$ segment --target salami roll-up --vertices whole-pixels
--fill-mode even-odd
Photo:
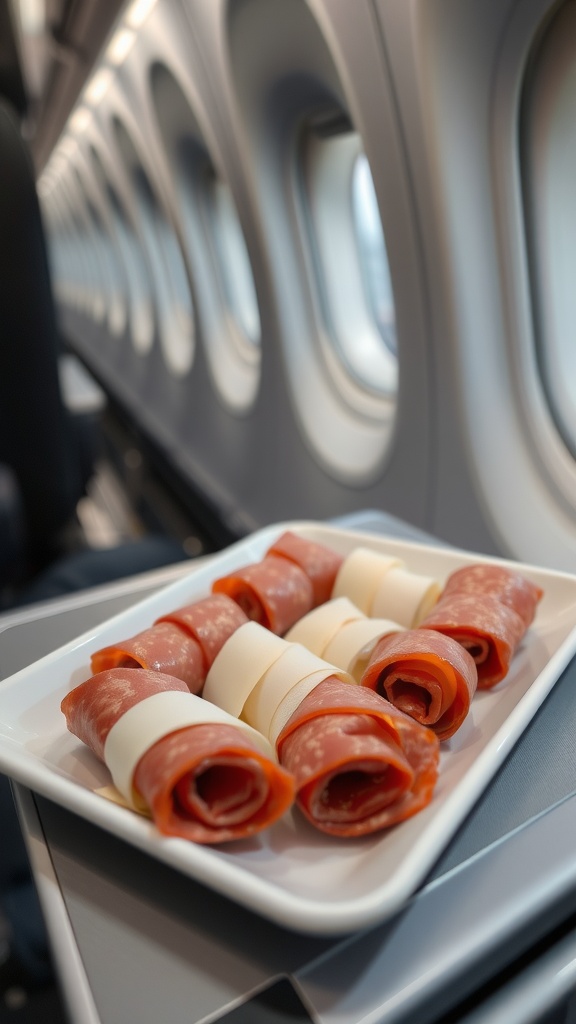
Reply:
[[[441,741],[448,739],[460,728],[469,711],[471,701],[477,687],[477,670],[473,658],[455,639],[430,629],[415,629],[383,636],[373,649],[368,665],[361,680],[361,685],[370,688],[388,700],[397,708],[423,725],[431,728]]]
[[[133,809],[150,815],[161,834],[176,836],[203,844],[222,843],[251,836],[279,820],[294,800],[294,781],[288,772],[279,766],[271,746],[259,733],[187,690],[181,680],[148,670],[126,668],[103,671],[76,687],[64,699],[61,706],[69,730],[92,749],[108,767],[116,787]]]
[[[352,686],[355,682],[349,674],[326,662],[298,643],[291,643],[254,622],[249,622],[234,633],[222,648],[207,676],[204,692],[204,698],[244,721],[267,737],[272,746],[294,709],[303,698],[317,683],[334,674]]]
[[[300,618],[312,609],[314,602],[314,592],[312,583],[302,568],[285,558],[269,555],[260,562],[243,567],[215,581],[212,586],[212,592],[225,594],[236,602],[248,618],[281,636]]]
[[[192,637],[200,647],[204,656],[207,672],[223,645],[236,629],[250,620],[235,601],[220,592],[185,606],[160,617],[156,623],[172,623]]]
[[[398,823],[415,814],[430,803],[438,775],[439,741],[433,732],[402,713],[372,690],[346,683],[332,677],[318,684],[301,702],[284,727],[277,740],[279,762],[296,778],[296,803],[305,816],[318,829],[334,836],[351,837],[367,835]]]
[[[525,632],[525,624],[518,613],[489,594],[454,594],[442,598],[421,624],[420,628],[434,630],[450,636],[464,647],[474,659],[478,675],[478,689],[490,689],[506,677],[512,659]]]
[[[154,625],[129,639],[102,648],[91,655],[91,670],[95,674],[108,669],[120,667],[138,667],[168,674],[184,681],[191,693],[199,693],[203,686],[207,669],[206,662],[201,646],[180,628],[171,622],[163,622]]]
[[[537,585],[518,572],[503,566],[487,563],[479,563],[459,568],[448,577],[442,595],[442,599],[458,594],[489,594],[514,610],[522,619],[527,629],[531,624],[536,614],[537,606],[543,595],[543,590]]]
[[[343,556],[324,545],[304,538],[290,531],[285,531],[268,550],[267,554],[286,558],[299,566],[306,574],[312,583],[314,596],[314,607],[318,606],[329,600],[336,577],[343,560]]]

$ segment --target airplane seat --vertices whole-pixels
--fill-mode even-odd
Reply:
[[[31,157],[12,106],[0,98],[0,558],[0,609],[19,604],[19,595],[50,571],[60,571],[68,559],[79,559],[84,586],[172,563],[185,554],[170,538],[147,538],[118,548],[118,557],[97,567],[98,559],[87,548],[75,512],[93,471],[98,448],[98,429],[92,413],[71,412],[64,402],[58,365],[63,352],[52,289],[47,246]],[[76,579],[61,586],[76,590],[80,584]]]
[[[0,102],[0,461],[10,468],[20,496],[25,544],[25,558],[19,569],[24,575],[46,564],[60,552],[60,535],[73,516],[76,504],[83,493],[91,470],[90,460],[81,456],[89,447],[85,434],[85,426],[69,416],[63,404],[58,377],[59,338],[48,263],[47,251],[32,162],[16,116],[7,103]]]

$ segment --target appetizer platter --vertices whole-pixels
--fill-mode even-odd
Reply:
[[[0,684],[0,771],[243,905],[284,926],[316,934],[341,934],[381,922],[398,910],[419,885],[556,682],[576,650],[576,577],[496,559],[304,521],[272,525],[228,548],[175,583]],[[172,777],[169,799],[159,783],[162,756],[172,764],[188,734],[208,744],[222,728],[226,737],[196,791],[189,781],[196,762],[214,754],[185,751],[186,773]],[[365,752],[348,762],[340,752],[322,772],[308,763],[348,732],[354,736],[370,731],[389,745],[380,769]],[[372,779],[385,780],[391,795],[373,791]],[[240,773],[235,791],[225,790],[231,772]],[[173,745],[168,755],[158,753],[166,737]],[[277,582],[287,565],[288,583]],[[243,819],[239,804],[250,808]]]

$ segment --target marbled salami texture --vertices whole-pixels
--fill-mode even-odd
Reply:
[[[299,566],[285,558],[269,555],[259,562],[241,568],[215,581],[212,586],[213,593],[223,593],[237,602],[247,617],[281,636],[300,618],[312,609],[314,602],[314,591],[310,579]]]
[[[343,561],[343,556],[326,546],[302,537],[290,531],[285,531],[268,550],[267,554],[286,558],[299,566],[306,574],[312,583],[315,607],[330,599],[337,573]]]
[[[352,837],[370,834],[395,824],[417,813],[431,801],[438,775],[439,741],[433,732],[399,711],[372,690],[342,682],[333,676],[318,685],[301,703],[284,728],[277,741],[277,750],[280,762],[295,777],[297,806],[317,829],[332,835]]]
[[[385,635],[376,643],[360,685],[368,687],[387,699],[398,709],[434,731],[440,740],[447,740],[459,729],[468,714],[472,698],[477,688],[478,675],[474,659],[455,639],[431,629],[417,629]]]

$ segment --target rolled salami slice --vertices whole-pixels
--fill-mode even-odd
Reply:
[[[286,558],[298,565],[306,574],[312,583],[314,596],[314,607],[329,601],[336,576],[343,560],[343,556],[324,545],[307,539],[296,534],[291,531],[285,531],[268,550],[267,554]]]
[[[384,697],[400,710],[423,725],[431,728],[441,741],[448,739],[460,728],[469,711],[471,701],[477,687],[477,670],[473,658],[455,639],[430,629],[416,629],[385,636],[377,642],[360,684],[370,688]]]
[[[210,668],[223,645],[236,629],[250,620],[236,602],[224,594],[218,593],[185,606],[160,617],[156,623],[168,622],[176,625],[193,638],[200,646],[205,657],[206,669]]]
[[[201,646],[172,622],[163,622],[152,626],[131,638],[102,648],[91,655],[91,670],[95,674],[110,668],[123,667],[139,667],[154,671],[167,673],[184,681],[191,693],[199,693],[204,683],[207,669],[206,661]]]
[[[431,801],[438,775],[439,741],[433,732],[402,713],[373,691],[330,678],[318,684],[298,706],[278,737],[277,750],[280,762],[296,779],[296,801],[303,814],[316,828],[331,835],[350,837],[366,835],[395,824],[417,813]]]
[[[512,659],[525,632],[525,626],[522,619],[514,610],[488,594],[455,594],[442,598],[421,624],[420,628],[436,630],[451,637],[463,646],[474,659],[478,674],[478,689],[489,689],[504,679],[509,670]]]
[[[180,680],[145,669],[113,669],[97,674],[71,691],[61,704],[70,731],[88,745],[109,768],[117,788],[135,809],[151,815],[159,832],[205,844],[222,843],[252,835],[271,825],[293,804],[294,783],[288,772],[280,767],[267,741],[254,730],[189,692]]]
[[[260,562],[243,567],[215,581],[212,586],[213,593],[223,593],[233,599],[240,607],[249,619],[282,636],[300,618],[312,609],[314,601],[313,585],[304,571],[298,565],[285,558],[269,554]]]
[[[490,594],[506,605],[512,608],[522,619],[527,629],[536,615],[537,606],[543,595],[543,590],[537,585],[518,572],[503,566],[487,563],[478,563],[458,569],[449,576],[442,594],[442,599],[458,594]]]

